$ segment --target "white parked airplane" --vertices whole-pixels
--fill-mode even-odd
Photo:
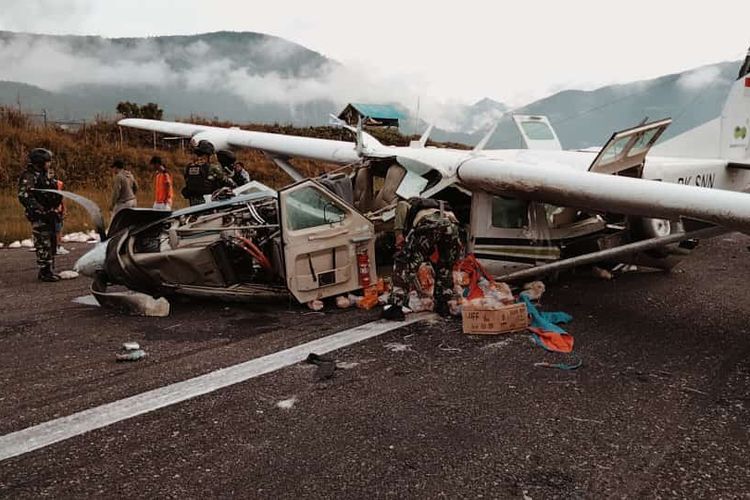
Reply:
[[[656,121],[616,133],[598,153],[563,150],[547,118],[536,116],[513,116],[528,149],[502,150],[484,149],[492,131],[471,151],[426,147],[428,133],[407,147],[386,146],[359,128],[348,127],[358,135],[355,142],[339,141],[223,128],[195,124],[138,119],[122,119],[119,125],[211,142],[216,149],[244,147],[262,150],[297,181],[302,179],[286,160],[297,157],[334,163],[360,165],[346,182],[354,190],[347,202],[378,223],[387,220],[396,201],[414,196],[448,199],[468,229],[469,248],[497,275],[525,268],[535,268],[504,276],[523,277],[599,260],[639,262],[654,267],[669,268],[690,249],[685,240],[710,236],[730,230],[750,231],[750,99],[750,56],[749,52],[719,118],[654,147],[671,119]],[[385,177],[382,183],[373,180],[377,176]],[[372,189],[383,184],[378,193]]]

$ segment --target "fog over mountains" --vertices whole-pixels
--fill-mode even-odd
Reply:
[[[280,38],[257,33],[216,32],[198,35],[108,39],[99,37],[38,35],[0,31],[0,104],[16,106],[33,113],[45,108],[52,120],[90,119],[98,115],[115,117],[115,107],[119,101],[156,102],[165,110],[165,119],[186,118],[195,115],[237,122],[274,122],[304,125],[325,124],[329,113],[337,113],[349,102],[392,103],[411,116],[401,127],[406,132],[420,132],[426,125],[421,118],[437,121],[441,128],[435,131],[432,138],[475,144],[492,124],[509,109],[503,104],[488,98],[471,105],[451,104],[432,109],[425,98],[419,117],[415,116],[418,95],[399,81],[384,81],[357,68],[347,67],[305,47]],[[717,116],[738,70],[739,61],[719,63],[646,81],[607,86],[593,91],[565,90],[512,111],[518,113],[548,115],[566,149],[601,145],[615,130],[634,125],[646,117],[656,119],[671,116],[675,120],[665,137],[684,131]],[[506,114],[489,145],[493,147],[519,147],[520,139]]]

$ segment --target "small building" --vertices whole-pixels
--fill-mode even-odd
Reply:
[[[370,126],[375,126],[398,127],[400,118],[401,119],[406,117],[392,105],[353,103],[349,103],[337,117],[351,125],[356,126],[361,117],[363,121],[363,125]]]

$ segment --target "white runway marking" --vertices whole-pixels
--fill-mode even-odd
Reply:
[[[432,313],[410,315],[403,323],[379,320],[284,350],[180,382],[34,426],[0,437],[0,461],[30,452],[69,438],[205,394],[266,374],[302,361],[312,352],[324,354],[434,316]]]

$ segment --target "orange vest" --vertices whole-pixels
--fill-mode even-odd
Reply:
[[[154,190],[155,198],[155,203],[162,203],[171,205],[173,197],[172,180],[171,175],[166,172],[158,172],[155,177],[155,186]]]

